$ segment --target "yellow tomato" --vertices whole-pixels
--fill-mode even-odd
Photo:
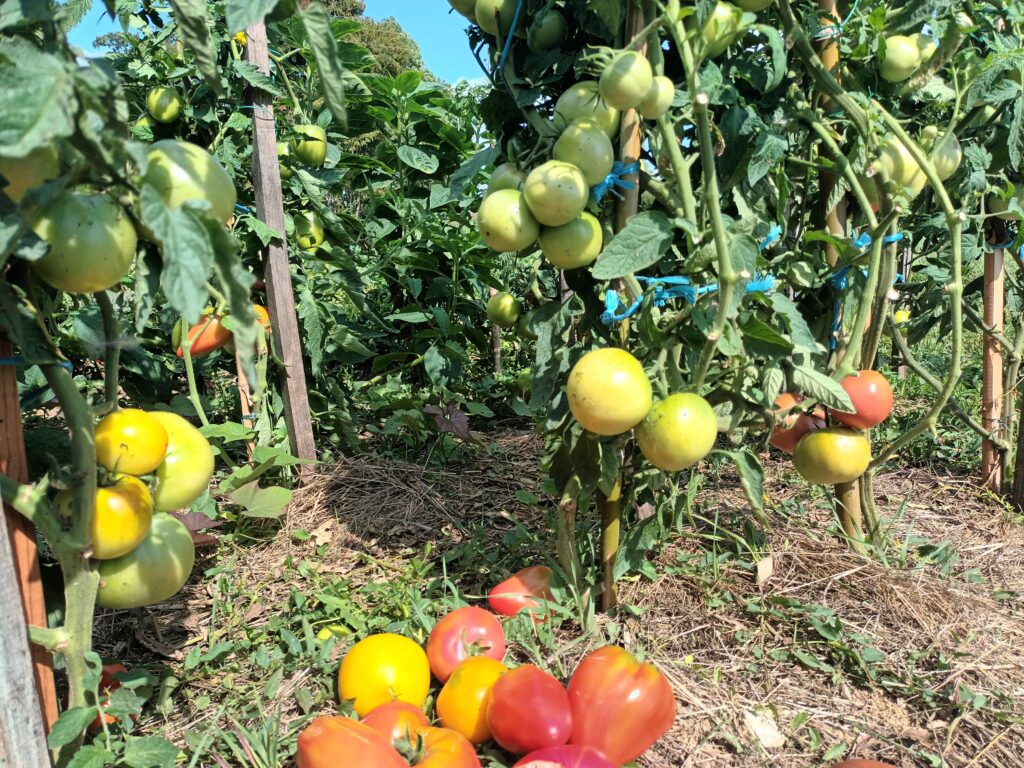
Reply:
[[[678,393],[656,403],[636,430],[636,438],[641,451],[650,463],[665,471],[678,471],[691,466],[708,454],[714,445],[717,434],[717,419],[712,407],[704,398],[692,393]]]
[[[640,362],[625,350],[610,347],[592,351],[584,355],[571,370],[567,387],[569,407],[577,421],[588,431],[605,436],[618,435],[636,426],[650,411],[652,403],[652,387]]]
[[[423,649],[411,639],[395,634],[383,633],[370,636],[360,641],[346,654],[339,669],[338,684],[340,698],[354,700],[354,709],[361,718],[379,705],[394,700],[403,701],[421,707],[428,694],[430,683],[430,671],[427,656]]]
[[[118,409],[105,416],[97,425],[95,431],[96,461],[108,471],[131,475],[144,475],[152,472],[163,462],[168,446],[168,434],[161,422],[150,413],[137,409]]]
[[[860,477],[868,467],[871,458],[869,440],[860,433],[845,427],[830,427],[808,433],[799,442],[794,453],[794,463],[798,472],[810,483],[831,485],[850,482]]]
[[[490,739],[492,735],[487,718],[487,713],[493,688],[498,679],[508,671],[507,667],[499,661],[488,657],[477,656],[466,659],[457,666],[439,694],[436,707],[438,716],[443,727],[456,731],[472,743],[479,745]]]
[[[153,502],[147,486],[135,477],[122,476],[111,486],[97,488],[91,535],[92,557],[103,560],[118,558],[129,553],[139,545],[149,532],[153,514]],[[54,506],[59,515],[70,518],[72,511],[72,494],[70,490],[60,491],[54,501]]]

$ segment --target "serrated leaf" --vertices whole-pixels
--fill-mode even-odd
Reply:
[[[670,220],[662,213],[655,211],[647,211],[631,217],[625,226],[609,242],[591,269],[592,276],[598,280],[609,280],[636,272],[654,264],[661,259],[672,243],[674,230]]]
[[[489,147],[474,154],[464,161],[452,175],[449,184],[450,192],[457,197],[461,197],[467,185],[475,179],[482,169],[492,164],[499,154],[497,147]]]
[[[1011,165],[1014,170],[1020,171],[1022,158],[1024,154],[1024,93],[1017,100],[1012,111],[1012,118],[1010,126],[1008,146]]]
[[[747,170],[747,181],[752,186],[756,185],[760,180],[766,176],[773,167],[782,161],[788,149],[788,143],[786,139],[773,133],[763,133],[758,138],[757,147],[750,160]]]
[[[251,302],[251,289],[255,279],[242,262],[240,256],[241,244],[219,223],[207,217],[202,220],[213,248],[212,266],[222,293],[228,298],[234,343],[239,362],[246,377],[254,389],[254,397],[258,397],[261,393],[255,390],[257,384],[262,378],[257,373],[255,360],[258,334],[263,333]]]
[[[792,371],[792,383],[796,392],[813,399],[831,408],[846,412],[854,412],[854,408],[849,396],[839,383],[830,377],[808,366],[795,366]]]
[[[620,0],[588,0],[587,3],[588,8],[595,13],[605,26],[608,32],[613,36],[617,35],[621,22],[621,18],[622,4]]]
[[[60,358],[59,352],[43,329],[37,312],[21,290],[5,280],[0,280],[0,326],[15,344],[25,363],[30,365],[52,363]]]
[[[747,450],[731,451],[717,450],[712,453],[725,456],[733,463],[737,470],[742,488],[749,504],[758,516],[764,515],[764,473],[763,468],[759,460],[754,454]]]
[[[744,343],[750,345],[751,343],[765,353],[778,357],[786,354],[793,350],[793,344],[775,329],[752,314],[740,326],[743,336]]]
[[[226,21],[229,34],[234,34],[259,21],[276,6],[278,0],[227,0],[225,5]]]
[[[23,39],[6,39],[0,46],[0,119],[0,155],[21,158],[37,147],[52,145],[57,139],[69,136],[74,132],[74,116],[78,103],[75,95],[73,77],[60,59],[45,53]]]
[[[773,310],[782,317],[783,321],[787,328],[795,352],[813,354],[817,352],[821,346],[817,341],[795,303],[782,293],[776,291],[771,294],[771,302]]]
[[[134,289],[134,312],[136,333],[143,334],[152,311],[159,288],[161,260],[159,254],[147,247],[136,261]]]
[[[322,3],[316,0],[297,13],[303,25],[317,66],[320,86],[327,107],[335,119],[340,123],[345,122],[345,89],[346,73],[331,26],[331,19]]]
[[[277,98],[284,98],[284,92],[274,83],[272,79],[262,72],[254,65],[246,61],[240,60],[231,60],[231,67],[234,73],[238,75],[247,83],[254,88],[265,92]]]
[[[57,749],[72,742],[79,737],[96,717],[98,710],[95,706],[69,708],[61,713],[47,737],[47,744],[50,749]]]
[[[303,325],[304,346],[310,356],[311,371],[315,375],[319,375],[324,353],[323,344],[324,329],[319,310],[319,303],[313,296],[308,286],[304,284],[299,293],[299,300],[297,306],[297,314]]]
[[[439,165],[439,161],[437,157],[418,148],[406,145],[398,147],[397,154],[398,158],[406,165],[428,175],[432,174],[437,171]]]
[[[25,22],[40,21],[51,18],[52,14],[49,4],[43,0],[3,0],[0,4],[0,30]]]
[[[123,763],[130,768],[173,768],[179,750],[174,744],[159,736],[145,736],[143,737],[129,737],[125,746]]]
[[[243,509],[242,515],[247,517],[277,519],[283,514],[293,495],[292,490],[278,486],[262,488],[255,482],[250,482],[229,494],[231,499]]]
[[[102,768],[113,761],[113,755],[102,747],[95,745],[82,745],[75,753],[67,764],[67,768]]]
[[[208,5],[203,0],[170,0],[181,36],[185,44],[194,55],[196,64],[208,87],[218,96],[224,96],[224,88],[221,81],[216,52],[210,32],[207,14]]]

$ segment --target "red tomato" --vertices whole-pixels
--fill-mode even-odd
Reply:
[[[418,732],[422,739],[422,751],[416,755],[411,763],[419,768],[481,768],[481,764],[472,744],[457,732],[443,728],[429,727]]]
[[[361,722],[381,734],[391,743],[402,740],[413,741],[417,732],[430,726],[430,722],[421,708],[406,702],[396,700],[379,705],[366,715]]]
[[[887,379],[875,370],[863,370],[842,379],[841,385],[849,396],[854,407],[855,413],[849,413],[833,410],[832,414],[837,421],[853,429],[867,429],[881,424],[891,413],[894,403],[893,392]]]
[[[573,718],[573,728],[570,743],[595,747],[602,752],[616,765],[622,765],[636,759],[670,729],[674,721],[675,705],[672,689],[664,675],[653,665],[640,663],[628,652],[618,647],[606,646],[591,653],[582,660],[570,680],[568,690]]]
[[[103,728],[103,723],[112,724],[116,722],[116,718],[103,712],[109,704],[109,694],[121,687],[121,682],[115,678],[116,674],[127,672],[126,668],[122,663],[103,665],[98,690],[100,697],[99,703],[101,711],[89,726],[90,730],[99,730]]]
[[[271,329],[271,322],[269,312],[265,307],[254,304],[253,309],[259,322],[265,330],[270,331]]]
[[[349,768],[408,768],[408,764],[382,735],[365,724],[345,717],[322,716],[315,719],[299,734],[296,761],[298,768],[336,768],[342,764]]]
[[[823,428],[825,424],[825,414],[821,408],[814,408],[810,414],[806,413],[790,412],[776,423],[769,441],[770,445],[780,450],[790,454],[794,452],[796,445],[804,435],[813,430]],[[788,410],[805,398],[801,395],[784,393],[775,400],[776,411]]]
[[[524,754],[547,747],[564,745],[573,731],[573,721],[568,695],[563,685],[550,674],[533,665],[523,665],[501,677],[494,685],[488,715],[488,722],[495,741],[506,750],[518,755]]]
[[[598,750],[592,747],[576,745],[565,745],[539,750],[531,753],[514,764],[513,768],[619,768],[613,763]]]
[[[429,636],[426,649],[431,671],[440,682],[446,682],[457,665],[471,656],[485,656],[501,662],[505,654],[505,638],[501,624],[493,614],[479,607],[463,607],[446,615],[436,623]]]
[[[232,333],[222,323],[219,317],[209,316],[202,319],[199,324],[191,327],[188,332],[188,338],[191,343],[190,356],[195,358],[208,354],[222,347],[232,339]],[[184,349],[179,345],[176,351],[177,358],[184,358]]]
[[[555,602],[550,586],[552,571],[548,566],[530,566],[519,571],[497,585],[489,592],[488,601],[491,610],[503,616],[514,616],[521,610],[543,608],[546,603]],[[543,611],[530,610],[536,623],[547,621]]]

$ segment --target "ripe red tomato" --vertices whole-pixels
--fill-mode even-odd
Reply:
[[[841,385],[849,396],[855,411],[851,413],[833,410],[832,414],[837,421],[854,429],[867,429],[881,424],[891,413],[894,403],[893,392],[887,379],[879,372],[872,370],[863,370],[842,379]]]
[[[492,611],[502,616],[513,616],[523,609],[529,609],[536,624],[547,620],[547,616],[542,609],[549,603],[553,603],[554,599],[550,586],[552,571],[548,566],[530,566],[520,570],[512,576],[496,585],[489,593],[488,602]]]
[[[408,768],[408,764],[382,735],[365,724],[345,717],[322,716],[315,719],[299,734],[296,761],[298,768],[336,768],[343,761],[346,768]]]
[[[488,721],[495,741],[507,751],[520,755],[544,748],[566,744],[573,729],[573,718],[566,689],[555,677],[535,666],[527,664],[504,675],[495,683],[488,712]]]
[[[121,682],[115,678],[117,674],[127,672],[127,668],[121,663],[103,665],[98,690],[100,697],[99,705],[101,710],[89,727],[92,731],[99,730],[103,727],[103,723],[112,724],[116,722],[116,718],[106,713],[106,709],[109,705],[109,694],[121,687]]]
[[[568,690],[572,711],[573,728],[570,743],[591,746],[601,751],[616,765],[622,765],[637,758],[669,730],[674,721],[675,704],[671,686],[663,674],[653,665],[639,662],[624,649],[607,645],[593,652],[583,659],[570,679]]]
[[[446,682],[456,667],[464,660],[472,656],[485,656],[501,662],[505,654],[505,638],[501,624],[493,614],[479,607],[464,607],[451,612],[436,623],[429,636],[426,649],[431,671],[440,682]]]
[[[201,357],[225,346],[232,338],[232,333],[222,324],[220,316],[209,315],[202,318],[198,324],[191,327],[187,335],[190,342],[189,355],[194,358]],[[177,345],[176,354],[179,359],[184,357],[183,346]],[[175,330],[180,334],[180,328]]]
[[[402,740],[413,741],[417,732],[425,728],[429,727],[430,723],[422,708],[405,702],[397,700],[378,705],[360,721],[385,737],[390,744]]]
[[[514,764],[513,768],[618,768],[598,750],[592,747],[571,744],[538,750],[529,754]]]
[[[797,444],[804,435],[813,430],[825,427],[825,415],[823,409],[815,407],[810,413],[790,412],[776,423],[769,441],[770,445],[789,454],[793,453]],[[788,393],[784,393],[775,399],[776,412],[788,410],[805,398],[801,395]]]

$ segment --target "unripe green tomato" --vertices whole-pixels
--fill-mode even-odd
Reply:
[[[523,193],[514,189],[503,189],[487,196],[480,205],[477,217],[477,224],[482,240],[492,249],[499,252],[515,252],[525,249],[535,242],[539,233],[539,224],[531,212]]]
[[[294,218],[296,242],[300,249],[308,253],[314,253],[324,241],[324,225],[322,219],[315,211],[308,210],[302,212]]]
[[[885,56],[879,67],[879,73],[882,78],[893,83],[898,83],[906,80],[921,66],[921,53],[915,40],[907,36],[897,35],[885,39]]]
[[[793,457],[794,465],[803,478],[813,484],[832,485],[851,482],[862,476],[871,460],[870,442],[861,433],[845,427],[828,427],[823,429],[812,431],[805,435],[796,446]]]
[[[495,168],[491,176],[487,189],[488,195],[503,189],[508,189],[521,190],[526,178],[526,173],[511,163],[503,163]]]
[[[596,260],[602,249],[603,239],[601,225],[597,218],[585,211],[578,218],[560,226],[542,228],[539,237],[539,244],[543,254],[554,267],[564,270],[576,269],[587,266]]]
[[[719,0],[701,30],[705,54],[710,57],[718,56],[726,50],[739,36],[742,31],[742,11],[729,3]]]
[[[533,378],[532,369],[528,367],[521,370],[516,377],[516,386],[524,395],[529,393],[532,388],[532,384]]]
[[[916,33],[910,36],[917,46],[921,65],[927,64],[937,50],[938,46],[937,42],[932,38],[921,33]]]
[[[475,19],[480,28],[491,35],[497,37],[500,29],[503,37],[510,31],[518,0],[476,0],[475,13]]]
[[[609,136],[614,138],[619,129],[620,111],[606,102],[600,97],[598,83],[594,81],[581,81],[568,88],[558,99],[555,106],[553,122],[556,128],[560,131],[576,120],[586,118],[596,121]]]
[[[930,158],[941,181],[945,181],[955,173],[961,163],[963,155],[961,146],[955,134],[947,134],[935,141],[934,146],[930,153]]]
[[[637,107],[651,89],[653,74],[650,64],[644,55],[634,50],[619,51],[604,69],[599,80],[599,88],[602,98],[611,106],[621,110]]]
[[[50,145],[36,148],[23,157],[8,157],[0,156],[0,173],[6,181],[7,186],[2,190],[12,202],[19,202],[28,191],[42,185],[46,181],[57,177],[60,173],[59,154],[55,145]]]
[[[542,17],[531,24],[527,34],[528,46],[533,52],[542,52],[556,49],[560,47],[566,38],[566,24],[564,16],[557,9],[551,8]]]
[[[567,223],[578,217],[583,211],[589,198],[589,188],[582,172],[575,165],[557,160],[552,160],[539,166],[530,172],[525,183],[523,194],[531,212],[538,222],[547,226],[559,226]]]
[[[677,393],[655,403],[635,431],[638,445],[649,462],[660,469],[667,471],[679,471],[693,465],[706,456],[714,445],[717,435],[717,418],[710,404],[700,396],[692,393]]]
[[[923,171],[903,144],[898,138],[892,137],[881,146],[879,156],[876,161],[886,172],[889,178],[897,185],[911,190],[911,198],[916,197],[923,189],[927,182],[927,178]]]
[[[531,309],[521,315],[517,323],[517,334],[522,338],[529,340],[537,340],[537,335],[531,329],[530,324],[537,309]]]
[[[277,142],[277,153],[279,161],[280,176],[282,180],[288,180],[293,174],[293,172],[287,164],[280,159],[290,157],[291,153],[290,145],[286,142]]]
[[[323,166],[327,152],[326,133],[319,125],[311,124],[301,124],[293,126],[293,132],[298,136],[291,140],[291,149],[297,159],[304,164],[315,167]]]
[[[168,139],[156,142],[150,146],[145,182],[158,190],[168,207],[176,208],[189,201],[207,200],[210,205],[210,214],[219,221],[226,222],[233,214],[237,198],[234,184],[227,172],[217,159],[204,149],[188,142]]]
[[[503,328],[509,328],[515,325],[521,315],[521,306],[517,299],[508,292],[498,292],[489,299],[487,306],[487,316],[491,322]]]
[[[610,139],[596,121],[584,118],[572,123],[564,130],[554,145],[552,155],[554,159],[574,165],[581,170],[588,186],[592,187],[602,182],[611,171],[615,160],[615,152]]]
[[[161,123],[171,123],[177,120],[180,114],[183,102],[180,92],[173,86],[159,86],[151,89],[148,93],[146,101],[148,112],[153,119]]]
[[[651,88],[638,107],[641,114],[646,119],[655,120],[664,115],[672,105],[675,95],[675,85],[671,79],[662,75],[654,76]]]
[[[448,0],[451,7],[455,9],[458,13],[472,21],[475,21],[475,16],[476,0]]]
[[[759,12],[769,7],[773,0],[734,0],[736,5],[743,10],[750,12]]]
[[[1017,213],[1009,211],[1009,202],[997,196],[993,195],[988,197],[986,207],[988,214],[995,214],[1001,219],[1008,221],[1019,221],[1021,217]],[[1018,206],[1024,209],[1024,187],[1017,187],[1015,194]]]

